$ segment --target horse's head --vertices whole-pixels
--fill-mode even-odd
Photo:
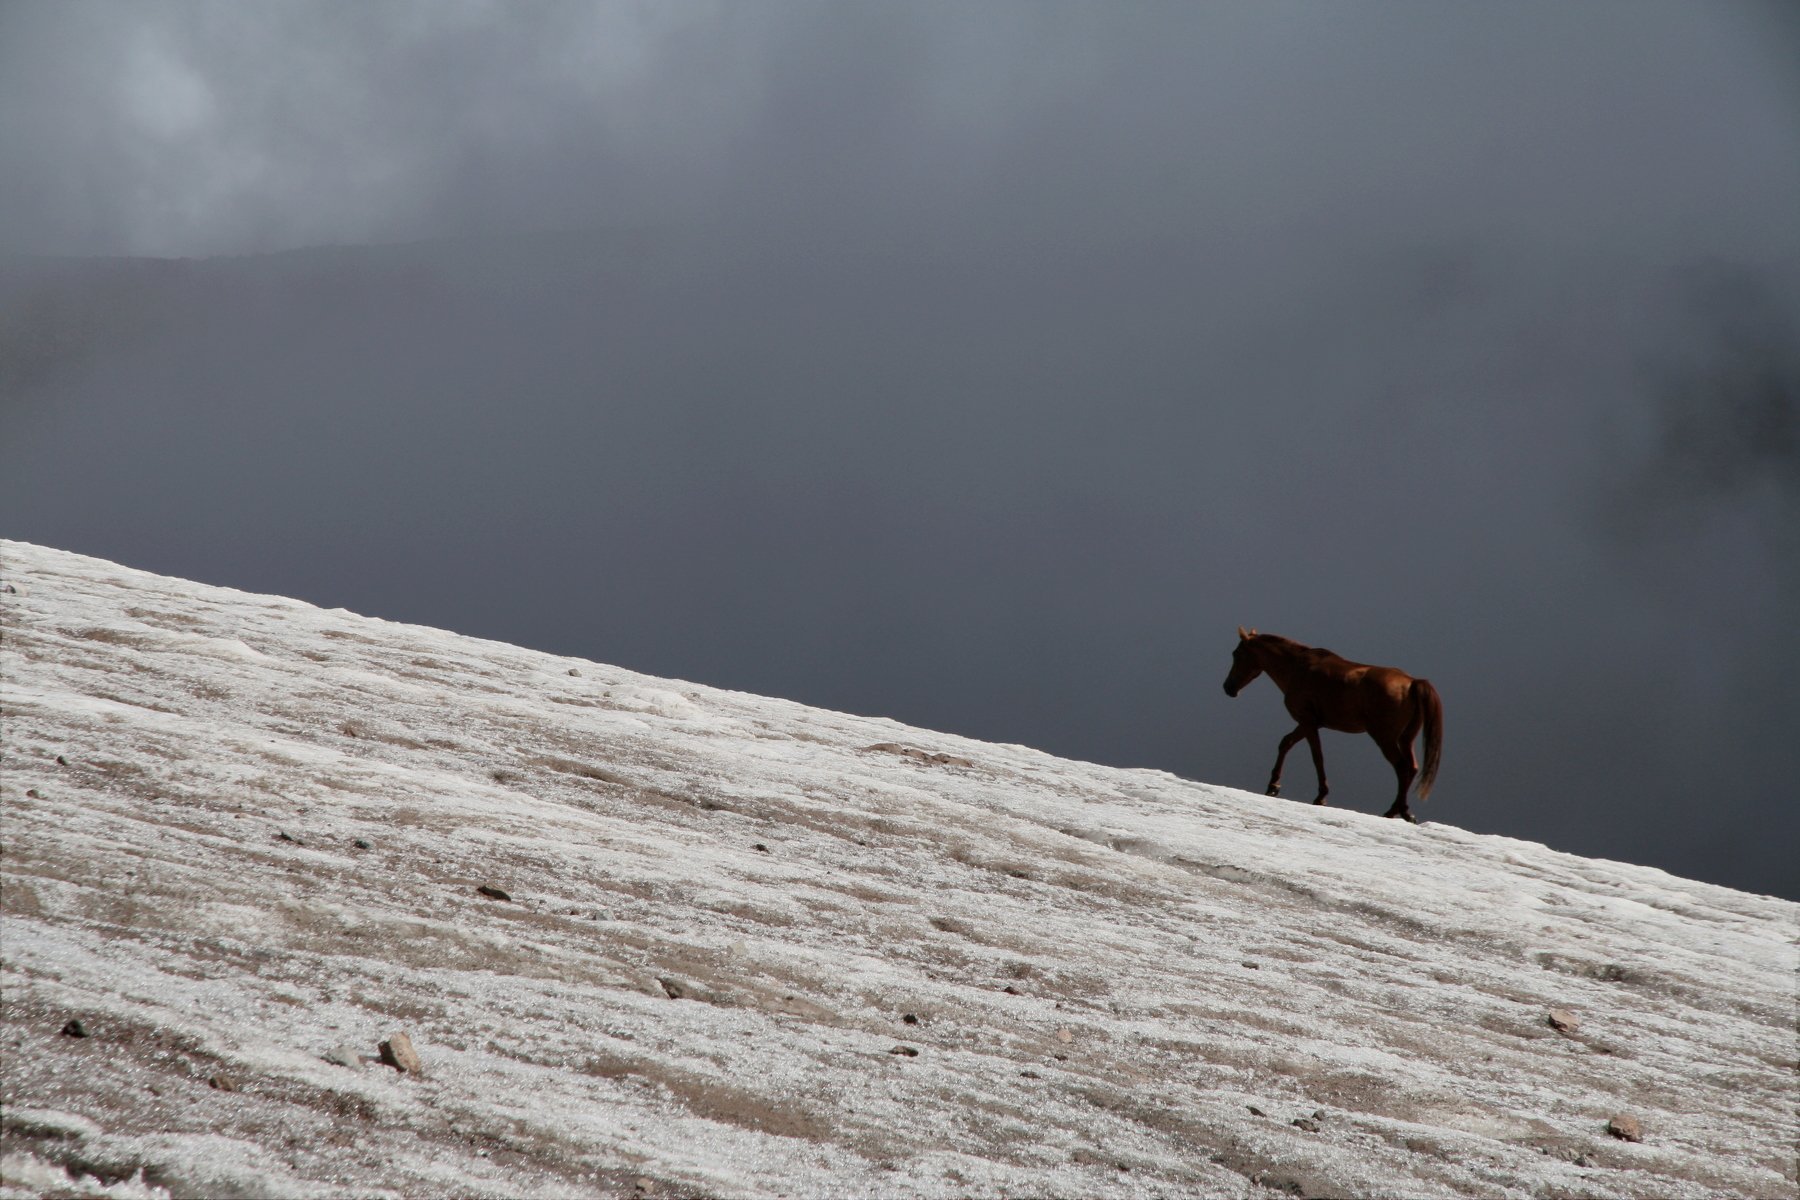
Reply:
[[[1262,673],[1263,669],[1252,646],[1252,641],[1257,635],[1254,629],[1246,631],[1241,625],[1238,629],[1239,642],[1233,653],[1231,669],[1223,685],[1226,694],[1234,698],[1242,689]]]

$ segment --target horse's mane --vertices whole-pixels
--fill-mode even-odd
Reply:
[[[1328,660],[1347,661],[1335,653],[1322,647],[1315,647],[1278,635],[1258,632],[1256,639],[1273,645],[1278,651],[1296,657],[1301,657],[1315,662]]]

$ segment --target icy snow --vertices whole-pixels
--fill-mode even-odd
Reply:
[[[906,727],[164,577],[19,542],[0,542],[2,604],[4,1133],[0,1194],[940,1196],[985,1195],[1794,1196],[1797,904],[1458,829],[1435,800],[1422,827]],[[415,1078],[374,1062],[378,1041],[407,1032],[426,1065]],[[1609,1117],[1640,1119],[1642,1143],[1608,1137]],[[1549,1027],[1551,1007],[1577,1014],[1572,1032]],[[952,757],[926,762],[883,743]]]

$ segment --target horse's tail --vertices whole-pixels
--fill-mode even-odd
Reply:
[[[1415,719],[1421,722],[1425,740],[1424,761],[1417,783],[1417,797],[1422,802],[1428,797],[1437,776],[1442,742],[1443,722],[1441,698],[1429,680],[1418,678],[1413,681],[1411,691],[1415,706]]]

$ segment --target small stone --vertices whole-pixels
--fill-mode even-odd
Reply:
[[[337,1065],[353,1068],[360,1067],[362,1059],[353,1048],[345,1046],[338,1046],[327,1050],[321,1057],[327,1062]]]
[[[915,1047],[904,1045],[896,1045],[890,1050],[889,1054],[910,1057],[919,1057],[920,1051]]]
[[[681,999],[687,997],[689,993],[686,985],[681,981],[672,977],[659,977],[658,982],[670,999]]]
[[[641,1193],[649,1193],[653,1191],[654,1187],[654,1182],[647,1177],[640,1177],[635,1180],[635,1189]]]
[[[1607,1132],[1613,1137],[1632,1142],[1642,1142],[1643,1132],[1641,1124],[1634,1116],[1621,1114],[1610,1118],[1607,1127]]]
[[[72,1018],[64,1024],[60,1031],[65,1036],[77,1038],[84,1038],[90,1036],[82,1021],[78,1018]]]
[[[1319,1121],[1312,1117],[1301,1117],[1293,1120],[1290,1124],[1306,1132],[1318,1132],[1320,1125]]]
[[[1056,1032],[1056,1036],[1059,1041],[1066,1044],[1072,1042],[1074,1035],[1072,1031],[1066,1028],[1059,1028]]]
[[[1552,1028],[1564,1033],[1569,1033],[1578,1028],[1580,1023],[1579,1018],[1566,1009],[1551,1009],[1548,1014],[1547,1022]]]
[[[227,1092],[234,1092],[238,1090],[234,1081],[227,1075],[223,1073],[217,1073],[209,1077],[208,1083],[210,1087],[216,1090]]]
[[[300,845],[304,844],[297,838],[292,836],[284,831],[279,831],[276,836],[279,840],[290,843]]]
[[[1003,993],[1016,996],[1023,994],[1014,986],[1009,984],[1002,988]]]
[[[39,792],[34,787],[26,790],[25,794],[27,798],[36,799],[40,799],[42,798]]]
[[[379,1043],[379,1060],[404,1074],[422,1074],[422,1063],[408,1036],[403,1032],[396,1032],[390,1039]]]
[[[770,853],[769,848],[766,844],[760,842],[753,844],[753,850],[764,853]]]
[[[916,1014],[908,1013],[904,1013],[901,1018],[904,1024],[911,1025],[919,1025],[920,1019]]]
[[[1248,1105],[1248,1110],[1251,1114],[1259,1117],[1263,1117],[1267,1115],[1265,1111],[1254,1105]]]
[[[571,677],[580,677],[581,673],[577,668],[569,668],[566,674]]]
[[[365,850],[372,849],[372,843],[366,839],[360,838],[356,838],[353,843],[356,848]]]
[[[512,897],[505,891],[499,888],[488,885],[479,885],[476,890],[479,894],[494,899],[502,901],[511,901]]]
[[[66,758],[62,754],[58,754],[55,759],[56,763],[62,766],[67,766],[68,764]]]
[[[1260,970],[1260,964],[1250,961],[1244,961],[1241,965],[1245,968],[1253,970]]]

